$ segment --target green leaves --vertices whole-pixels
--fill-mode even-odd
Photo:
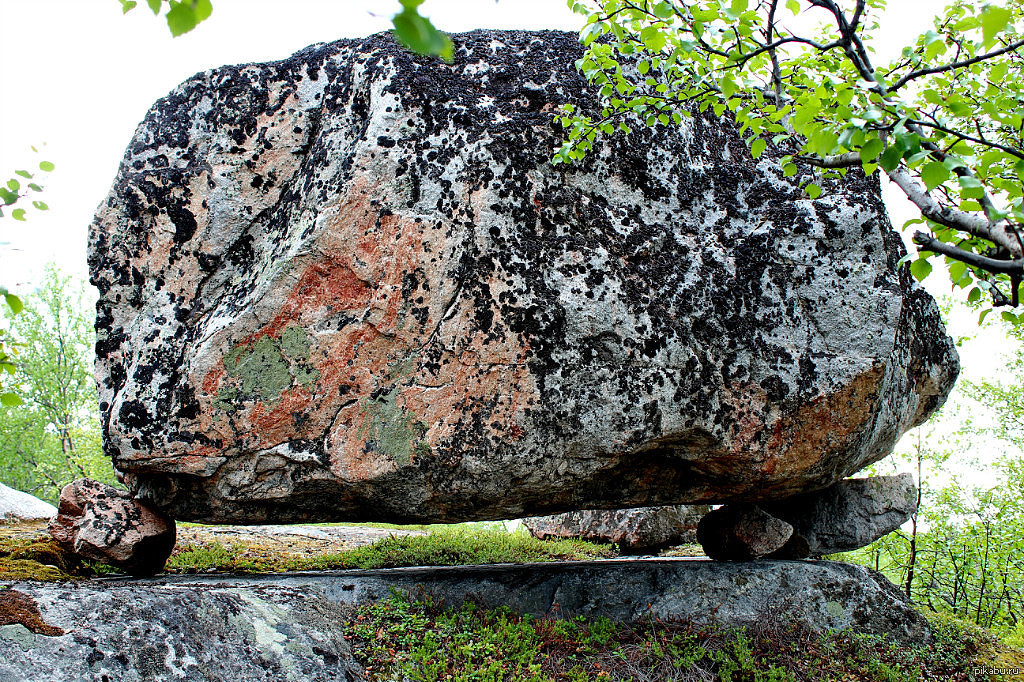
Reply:
[[[980,17],[980,20],[983,33],[983,43],[987,46],[995,42],[996,36],[1005,30],[1012,16],[1010,9],[999,7],[995,5],[987,5],[983,7]]]
[[[925,185],[930,192],[950,178],[950,171],[943,163],[937,162],[929,162],[921,170],[921,178]]]
[[[172,36],[177,37],[193,30],[197,25],[211,16],[213,9],[211,0],[167,0],[168,11],[165,17]],[[164,5],[164,0],[146,0],[146,4],[155,15],[159,15]],[[119,0],[122,7],[122,11],[125,15],[137,7],[137,0]]]
[[[393,17],[396,38],[406,47],[420,54],[442,58],[445,62],[451,62],[453,58],[453,45],[451,39],[445,34],[437,30],[430,21],[419,14],[417,9],[425,0],[402,0],[403,10]]]
[[[211,14],[213,9],[210,0],[169,0],[169,8],[166,18],[171,34],[176,37],[193,30],[198,24],[208,18]]]
[[[917,281],[921,282],[930,275],[933,269],[932,264],[925,258],[920,258],[910,263],[910,268],[911,274]]]
[[[33,193],[41,192],[44,188],[34,181],[38,173],[33,173],[23,169],[14,171],[14,177],[10,177],[6,182],[0,182],[0,219],[4,216],[4,209],[12,207],[20,201]],[[23,206],[19,206],[10,210],[10,217],[18,221],[26,221],[27,211]],[[48,161],[42,161],[38,163],[40,171],[47,173],[55,169],[55,165]],[[49,206],[44,202],[37,200],[32,200],[32,206],[37,210],[48,210]],[[33,180],[32,182],[23,182],[26,180]],[[32,147],[33,151],[39,151]]]
[[[866,164],[875,161],[884,148],[884,143],[879,138],[875,137],[867,141],[861,148],[859,152],[859,156],[862,162]]]
[[[13,314],[17,314],[21,312],[24,307],[23,303],[19,297],[10,293],[3,289],[0,289],[2,293],[6,303]]]

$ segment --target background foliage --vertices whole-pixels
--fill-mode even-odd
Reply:
[[[93,373],[93,317],[84,282],[74,280],[49,267],[40,288],[25,299],[24,309],[10,320],[7,338],[17,351],[13,362],[15,370],[9,385],[22,397],[23,405],[0,405],[0,482],[55,503],[62,485],[84,476],[110,483],[116,482],[112,465],[102,452],[97,393]]]

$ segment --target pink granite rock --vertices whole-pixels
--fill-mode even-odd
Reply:
[[[61,492],[57,516],[50,523],[49,532],[58,543],[81,556],[113,565],[135,575],[151,575],[160,571],[174,547],[176,534],[174,521],[148,506],[132,498],[128,492],[90,479],[79,479],[65,486]]]

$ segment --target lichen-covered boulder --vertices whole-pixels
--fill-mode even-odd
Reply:
[[[894,531],[911,518],[918,508],[918,490],[911,473],[843,480],[824,490],[799,495],[783,500],[762,504],[762,510],[793,526],[793,536],[778,554],[786,558],[800,558],[850,551],[863,547]]]
[[[653,552],[668,547],[696,541],[696,531],[699,521],[711,508],[707,505],[671,505],[658,507],[646,507],[616,510],[582,510],[540,517],[529,517],[523,520],[523,524],[533,536],[539,539],[579,539],[591,542],[617,544],[622,552],[631,553]]]
[[[175,522],[149,505],[134,499],[128,492],[91,479],[79,479],[64,486],[61,492],[57,515],[51,520],[48,530],[56,542],[69,551],[86,558],[103,562],[140,576],[153,575],[161,570],[175,546],[176,528]]]
[[[89,235],[91,280],[99,288],[97,365],[106,449],[134,492],[181,520],[249,522],[331,520],[445,521],[518,517],[580,509],[773,499],[828,486],[887,454],[898,437],[942,404],[959,367],[933,301],[897,264],[904,248],[885,215],[876,180],[852,172],[812,201],[780,170],[777,150],[753,160],[731,124],[707,114],[603,143],[574,168],[550,164],[562,133],[552,117],[563,102],[587,112],[595,101],[573,65],[581,50],[573,34],[481,31],[457,36],[453,64],[411,56],[385,35],[312,47],[282,62],[215,69],[190,79],[156,104],[139,127]]]

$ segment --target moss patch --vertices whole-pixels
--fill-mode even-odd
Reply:
[[[106,565],[85,560],[78,556],[65,550],[48,535],[41,531],[33,536],[25,537],[0,537],[0,580],[12,581],[21,580],[54,581],[90,577],[114,571]]]

